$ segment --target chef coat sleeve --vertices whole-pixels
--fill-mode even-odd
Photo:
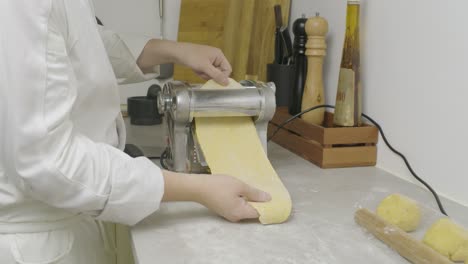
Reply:
[[[109,58],[119,83],[120,84],[124,84],[141,82],[156,78],[159,74],[159,64],[153,68],[153,73],[144,74],[137,64],[136,62],[146,45],[152,38],[148,36],[135,35],[131,34],[118,34],[104,27],[99,25],[99,31]]]
[[[131,225],[135,224],[158,209],[164,192],[164,184],[161,170],[146,158],[131,158],[118,149],[107,144],[97,143],[77,131],[71,117],[77,95],[77,85],[72,85],[74,76],[71,72],[63,34],[54,28],[53,14],[48,23],[43,18],[16,20],[19,28],[11,30],[12,38],[18,36],[22,41],[13,41],[0,46],[0,58],[10,62],[8,66],[9,75],[4,74],[6,68],[0,67],[1,84],[9,88],[8,99],[3,98],[0,116],[2,146],[0,158],[6,167],[6,174],[23,192],[25,196],[38,200],[55,207],[78,213],[84,213],[102,220]],[[46,6],[41,6],[40,11],[46,14]],[[87,111],[83,105],[81,111]]]

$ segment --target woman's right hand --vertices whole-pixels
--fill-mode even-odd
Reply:
[[[271,200],[271,196],[267,193],[252,187],[233,177],[224,175],[203,175],[205,183],[199,198],[198,202],[232,222],[237,222],[244,219],[254,219],[259,217],[258,212],[247,202],[267,202]]]
[[[247,202],[267,202],[271,200],[271,196],[267,193],[252,187],[233,177],[224,175],[206,175],[184,174],[167,171],[163,171],[165,183],[165,191],[163,201],[192,201],[200,203],[221,216],[232,222],[237,222],[244,219],[253,219],[259,217],[258,212]]]

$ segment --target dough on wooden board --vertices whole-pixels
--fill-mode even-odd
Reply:
[[[442,218],[435,222],[428,230],[423,238],[423,242],[429,246],[443,255],[449,257],[453,261],[465,261],[468,257],[468,231],[448,218]]]
[[[248,184],[271,194],[272,198],[270,202],[263,203],[249,202],[260,214],[259,220],[263,224],[270,224],[281,223],[287,220],[290,216],[292,205],[290,195],[267,158],[259,138],[251,117],[205,117],[201,118],[197,117],[195,121],[196,134],[203,153],[210,169],[212,174],[224,174],[233,176]],[[208,89],[227,88],[217,84],[213,81],[209,81],[200,89]],[[231,79],[228,88],[243,88],[240,84]]]
[[[410,232],[416,230],[420,223],[421,217],[421,212],[418,203],[411,199],[407,197],[400,194],[392,194],[381,201],[377,209],[377,214],[385,220],[407,232]]]

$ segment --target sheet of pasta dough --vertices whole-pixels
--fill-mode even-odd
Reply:
[[[292,205],[290,195],[267,158],[255,128],[252,118],[248,117],[204,117],[195,119],[196,133],[200,146],[210,169],[213,174],[225,174],[233,176],[252,186],[265,191],[271,194],[272,200],[266,203],[259,203],[251,202],[251,204],[259,213],[260,217],[259,219],[262,224],[270,224],[281,223],[287,220],[291,212]],[[214,89],[221,88],[221,86],[212,81],[208,81],[201,89]],[[241,85],[233,80],[230,80],[229,88],[242,88]]]

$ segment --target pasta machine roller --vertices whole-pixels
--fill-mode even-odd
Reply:
[[[207,173],[209,170],[199,146],[195,133],[194,117],[224,117],[247,116],[252,118],[265,152],[267,147],[267,132],[268,124],[276,111],[275,88],[274,83],[268,83],[245,81],[240,82],[244,88],[236,89],[200,89],[202,85],[194,85],[182,82],[174,81],[165,84],[158,97],[158,110],[160,114],[164,114],[165,121],[167,146],[161,158],[161,165],[165,168],[176,172],[197,173]]]

